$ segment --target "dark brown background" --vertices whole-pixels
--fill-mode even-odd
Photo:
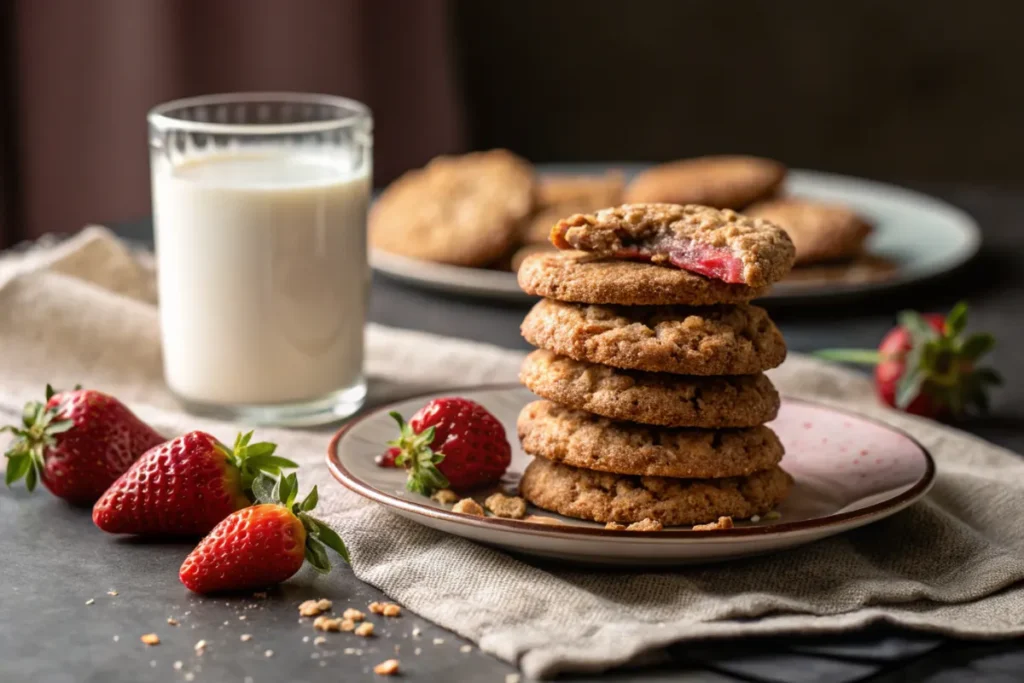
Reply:
[[[777,157],[790,164],[906,182],[928,180],[1024,187],[1024,96],[1022,92],[1024,4],[1013,0],[962,1],[658,0],[10,0],[0,3],[0,245],[49,231],[72,231],[86,223],[130,220],[149,213],[145,111],[166,99],[219,91],[265,89],[310,90],[353,96],[374,108],[377,137],[377,182],[381,183],[441,152],[504,145],[536,161],[657,160],[713,152],[747,152]]]

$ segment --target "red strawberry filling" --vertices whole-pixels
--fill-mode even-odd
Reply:
[[[677,268],[729,283],[740,284],[745,282],[743,274],[744,264],[730,249],[703,244],[669,235],[662,235],[638,244],[626,246],[616,252],[615,257],[647,261],[660,262],[666,260]]]

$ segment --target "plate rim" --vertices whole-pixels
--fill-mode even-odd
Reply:
[[[858,510],[806,520],[762,526],[695,531],[691,529],[671,529],[648,535],[622,530],[566,525],[545,525],[518,520],[493,517],[478,518],[445,510],[383,492],[351,473],[337,456],[339,443],[351,429],[361,422],[393,408],[396,403],[438,396],[442,393],[455,395],[461,392],[524,389],[520,383],[504,382],[461,387],[415,395],[376,407],[344,424],[332,437],[327,446],[326,462],[331,475],[346,488],[374,502],[409,513],[447,522],[483,529],[503,529],[547,537],[568,536],[626,539],[641,541],[662,540],[710,540],[772,536],[776,537],[847,526],[851,523],[868,522],[880,513],[894,514],[923,498],[935,484],[936,464],[929,450],[912,435],[879,419],[817,401],[796,397],[782,396],[783,401],[814,406],[834,411],[869,422],[907,438],[924,456],[926,467],[924,475],[903,493]]]

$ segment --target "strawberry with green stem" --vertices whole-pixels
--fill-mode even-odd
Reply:
[[[179,578],[188,589],[200,593],[257,589],[281,583],[295,574],[306,560],[318,573],[328,573],[331,567],[327,549],[333,550],[348,564],[350,559],[346,546],[338,534],[325,523],[309,514],[318,504],[318,494],[315,486],[301,502],[297,502],[298,483],[295,473],[275,479],[264,475],[252,482],[257,504],[232,513],[213,528],[189,555],[180,568]]]
[[[914,311],[902,311],[898,317],[898,325],[885,336],[876,351],[856,349],[837,349],[818,351],[815,355],[826,359],[874,366],[876,390],[882,402],[913,414],[937,418],[949,416],[958,417],[969,411],[986,412],[988,408],[988,389],[1001,383],[1001,376],[991,368],[977,366],[977,362],[995,346],[995,338],[989,333],[977,333],[964,336],[968,319],[968,304],[960,301],[945,318],[939,314],[920,314]]]
[[[161,535],[203,535],[231,513],[252,504],[255,497],[254,484],[262,474],[279,478],[282,470],[299,467],[294,461],[275,455],[276,445],[269,443],[251,443],[253,432],[239,434],[230,449],[207,432],[193,431],[149,450],[115,481],[94,506],[92,519],[99,528],[110,533]]]
[[[408,470],[406,489],[428,496],[438,489],[451,488],[461,491],[492,484],[499,480],[511,463],[511,449],[502,424],[480,404],[461,397],[444,397],[431,400],[413,415],[407,424],[398,412],[390,412],[391,417],[399,424],[399,437],[387,444],[397,451],[394,464]]]
[[[25,404],[20,425],[1,427],[0,432],[11,432],[15,437],[5,454],[7,459],[6,485],[24,478],[27,490],[33,491],[39,480],[55,495],[78,505],[92,504],[144,452],[166,439],[141,420],[118,399],[98,391],[76,387],[73,391],[57,392],[47,384],[44,402],[34,401]]]

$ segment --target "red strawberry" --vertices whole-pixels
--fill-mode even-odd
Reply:
[[[93,521],[100,529],[112,533],[202,536],[231,513],[252,504],[252,483],[262,473],[278,476],[282,468],[297,468],[297,463],[274,455],[275,445],[268,443],[250,444],[252,432],[237,435],[233,449],[229,449],[210,434],[195,430],[145,452],[104,494],[93,508]]]
[[[380,467],[387,468],[397,467],[395,462],[398,456],[401,452],[399,448],[391,447],[381,454],[375,457],[375,464]]]
[[[324,523],[308,514],[317,505],[318,497],[316,486],[300,504],[295,502],[298,485],[295,474],[275,480],[264,475],[253,483],[260,503],[234,512],[217,524],[189,555],[180,568],[179,578],[189,590],[199,593],[257,589],[283,582],[299,570],[305,558],[318,572],[325,573],[331,569],[325,546],[332,549],[349,563],[348,552],[341,538]]]
[[[162,436],[138,418],[120,401],[99,391],[78,389],[57,393],[48,384],[45,402],[29,402],[24,408],[21,425],[0,428],[0,432],[10,430],[16,437],[5,454],[7,458],[6,482],[8,486],[24,477],[27,489],[33,491],[39,479],[55,495],[78,505],[92,504],[144,451],[165,440]]]
[[[438,489],[449,487],[464,490],[495,482],[503,475],[511,460],[511,449],[501,423],[481,405],[463,398],[449,397],[432,400],[415,414],[407,425],[397,412],[389,413],[400,426],[400,437],[387,444],[401,450],[394,463],[410,470],[406,485],[408,490],[427,495]]]
[[[899,316],[899,324],[884,337],[877,351],[842,349],[820,351],[816,355],[833,360],[875,365],[875,384],[879,398],[885,403],[910,413],[934,418],[957,417],[972,408],[980,412],[988,411],[987,388],[1002,383],[999,374],[990,368],[976,368],[976,361],[993,348],[995,341],[991,334],[978,333],[962,338],[967,322],[967,302],[959,302],[946,317],[936,313],[922,315],[913,311],[904,311]]]

